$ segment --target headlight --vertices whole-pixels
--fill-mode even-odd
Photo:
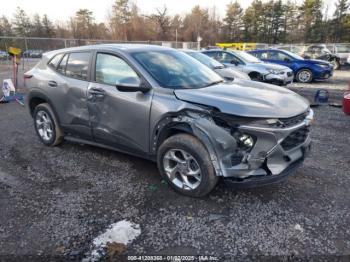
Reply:
[[[248,152],[252,149],[255,143],[256,139],[255,137],[245,133],[240,132],[242,131],[237,131],[232,134],[235,139],[236,139],[237,145],[241,150]]]
[[[274,74],[280,74],[281,71],[277,70],[272,70],[274,69],[270,70],[269,69],[269,73]]]
[[[252,137],[246,134],[242,134],[238,139],[239,139],[239,144],[240,144],[245,147],[250,149],[251,148],[253,147],[254,143],[254,141]]]

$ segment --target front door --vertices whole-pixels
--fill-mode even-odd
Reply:
[[[233,54],[228,52],[218,52],[218,61],[226,65],[226,66],[233,67],[243,72],[244,72],[244,63],[237,57]]]
[[[95,58],[92,80],[88,88],[88,105],[93,136],[96,142],[127,151],[131,151],[136,154],[144,154],[149,152],[149,119],[152,97],[152,90],[146,93],[138,92],[124,92],[117,90],[116,83],[125,81],[126,79],[131,80],[141,81],[139,76],[135,70],[122,58],[112,53],[96,53]]]

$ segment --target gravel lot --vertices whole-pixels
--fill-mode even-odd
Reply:
[[[194,199],[178,195],[162,182],[154,163],[123,154],[94,147],[66,142],[60,147],[50,148],[43,146],[35,135],[32,120],[24,107],[16,103],[0,104],[0,261],[16,260],[35,261],[62,260],[80,260],[91,255],[93,239],[102,233],[113,223],[124,220],[139,224],[142,232],[122,253],[113,251],[113,247],[108,248],[110,256],[116,261],[125,261],[127,255],[214,255],[221,261],[244,260],[253,260],[258,257],[264,261],[279,260],[308,259],[330,261],[349,261],[350,257],[350,170],[350,117],[344,115],[339,107],[322,106],[314,108],[316,120],[312,131],[313,145],[312,153],[295,175],[278,184],[254,189],[236,189],[220,183],[213,193],[203,199]],[[293,90],[301,90],[303,95],[312,98],[315,89],[295,86]],[[345,89],[349,72],[345,72],[338,85]],[[342,91],[333,90],[331,98],[338,102]]]

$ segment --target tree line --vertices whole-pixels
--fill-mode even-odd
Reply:
[[[142,13],[137,5],[130,0],[116,0],[108,13],[105,23],[97,23],[92,11],[87,9],[80,9],[67,21],[58,21],[54,22],[46,15],[37,14],[30,16],[22,9],[18,7],[12,18],[4,16],[0,17],[0,36],[45,37],[88,39],[106,39],[122,41],[181,41],[196,42],[199,35],[202,39],[204,45],[210,45],[219,42],[256,42],[273,44],[278,43],[309,43],[332,42],[350,42],[350,0],[337,0],[334,14],[329,14],[327,1],[319,0],[304,0],[300,5],[292,0],[273,0],[267,1],[255,0],[244,10],[238,1],[233,1],[227,5],[225,15],[221,18],[216,7],[204,8],[198,5],[194,6],[191,11],[183,15],[170,15],[169,10],[166,6],[156,9],[152,14],[146,15]]]

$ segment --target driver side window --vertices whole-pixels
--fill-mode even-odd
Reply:
[[[272,51],[268,54],[270,54],[269,58],[270,60],[283,61],[290,60],[290,57],[285,54],[282,52],[274,51]]]
[[[221,52],[219,55],[219,59],[218,60],[222,63],[232,63],[230,62],[235,61],[238,65],[240,61],[233,55],[229,53],[225,52]]]
[[[118,57],[110,54],[98,53],[96,58],[95,77],[95,81],[103,84],[114,85],[118,82],[136,82],[140,80],[137,74],[125,61]]]

